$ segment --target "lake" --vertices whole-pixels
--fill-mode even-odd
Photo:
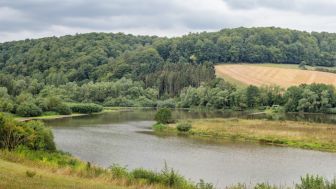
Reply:
[[[47,125],[52,126],[57,148],[63,151],[68,152],[81,159],[101,166],[108,167],[114,164],[126,166],[130,169],[141,167],[159,171],[163,168],[165,163],[186,177],[196,182],[202,179],[220,188],[239,183],[254,184],[260,182],[267,182],[272,184],[292,186],[294,182],[299,181],[300,177],[306,174],[318,174],[330,179],[336,176],[336,154],[283,147],[237,142],[219,142],[211,140],[197,140],[190,137],[166,136],[157,136],[150,133],[155,111],[151,110],[134,110],[132,111],[104,113],[104,114],[47,121]],[[174,118],[234,117],[261,118],[261,116],[249,116],[242,112],[214,112],[210,113],[200,112],[174,111]],[[321,119],[309,118],[320,122],[333,122],[334,117]],[[292,117],[286,117],[286,119],[299,119],[291,114]]]

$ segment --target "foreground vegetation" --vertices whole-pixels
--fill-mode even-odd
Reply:
[[[25,147],[20,147],[11,151],[4,150],[0,151],[0,167],[10,170],[9,174],[16,174],[24,179],[18,182],[15,181],[4,172],[0,170],[0,177],[4,177],[0,182],[0,186],[7,186],[10,188],[14,188],[14,186],[18,186],[20,182],[25,183],[24,187],[29,186],[33,186],[34,183],[38,182],[42,183],[41,188],[68,188],[72,187],[79,188],[88,188],[96,183],[98,188],[106,188],[110,187],[119,188],[156,188],[160,189],[169,188],[201,189],[206,188],[197,186],[166,166],[161,172],[156,172],[140,168],[129,171],[124,167],[117,165],[113,165],[107,169],[101,168],[79,160],[67,154],[59,152],[34,151],[30,150]],[[81,181],[90,185],[88,186],[78,183]],[[203,183],[204,185],[211,186],[210,184]]]
[[[286,121],[255,120],[231,118],[232,119],[211,119],[189,120],[167,125],[159,124],[154,125],[155,132],[164,133],[168,133],[172,134],[181,133],[192,136],[206,137],[219,140],[233,140],[259,142],[265,144],[269,144],[299,148],[332,152],[336,152],[336,138],[335,140],[336,129],[334,125],[311,123],[304,122]]]
[[[162,189],[174,188],[179,189],[187,188],[196,189],[214,189],[214,186],[201,180],[198,184],[193,184],[185,179],[173,170],[166,167],[160,172],[155,172],[143,169],[136,169],[130,172],[124,167],[113,165],[108,169],[103,169],[81,161],[66,154],[58,152],[49,153],[41,151],[35,151],[29,150],[23,147],[20,147],[13,151],[0,150],[0,188],[16,189],[33,188],[50,189],[55,188],[93,188],[102,189],[106,188],[117,189],[135,188]],[[245,184],[240,184],[224,187],[227,189],[247,189],[251,188],[256,189],[288,189],[292,188],[299,189],[336,189],[336,179],[330,181],[322,177],[310,175],[303,176],[300,182],[291,187],[280,187],[264,183],[260,183],[253,186]]]
[[[13,189],[27,189],[31,188],[42,189],[60,189],[58,188],[67,189],[79,188],[78,189],[90,188],[105,189],[103,188],[118,189],[123,189],[127,187],[117,186],[114,184],[106,182],[96,179],[90,179],[60,174],[33,166],[29,166],[19,163],[15,163],[7,161],[0,159],[0,188]]]

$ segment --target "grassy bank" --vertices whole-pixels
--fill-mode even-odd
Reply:
[[[0,188],[98,188],[133,188],[164,189],[168,188],[179,189],[212,189],[212,187],[205,188],[197,185],[186,179],[175,171],[166,166],[159,172],[143,169],[141,168],[132,170],[128,170],[124,167],[117,165],[113,165],[109,168],[102,168],[80,160],[62,152],[57,152],[36,151],[30,150],[24,147],[20,147],[12,151],[0,150]],[[202,183],[206,186],[211,186],[210,184]]]
[[[166,168],[159,172],[155,172],[143,169],[136,169],[130,172],[123,167],[114,165],[109,169],[103,169],[80,161],[68,155],[54,152],[50,154],[40,151],[29,151],[21,149],[10,152],[4,150],[0,151],[0,188],[13,189],[69,189],[108,189],[134,189],[138,188],[145,189],[167,189],[171,188],[176,189],[214,189],[213,185],[206,183],[202,181],[196,185],[192,184],[176,173]],[[291,189],[321,189],[336,189],[336,180],[328,180],[322,177],[310,175],[303,176],[300,182],[291,187],[283,187],[273,186],[266,183],[260,183],[253,186],[246,184],[239,184],[225,187],[225,189]]]
[[[188,135],[213,138],[225,140],[233,140],[257,142],[268,144],[315,150],[332,152],[336,152],[336,128],[334,125],[313,123],[304,122],[286,121],[253,120],[232,118],[234,119],[205,119],[187,120],[192,124],[192,128],[189,132],[183,132]],[[162,129],[158,132],[171,133],[177,133],[176,124],[170,124],[167,129]]]
[[[123,189],[127,187],[117,186],[113,184],[106,182],[83,178],[70,176],[66,175],[58,174],[48,171],[41,169],[23,165],[16,163],[11,162],[0,159],[0,188],[13,189],[22,189],[26,188],[29,189],[33,188],[38,189],[43,189],[48,188],[53,189],[64,188],[62,189],[85,188],[90,188],[103,189],[107,188],[114,189]]]

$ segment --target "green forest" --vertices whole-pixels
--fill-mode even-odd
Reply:
[[[216,32],[190,33],[181,37],[170,38],[153,36],[137,36],[120,33],[99,33],[79,34],[72,36],[55,37],[0,43],[0,111],[13,113],[22,116],[37,116],[52,112],[60,114],[69,114],[73,112],[86,113],[101,111],[102,106],[122,106],[183,108],[202,107],[218,109],[231,109],[240,110],[270,107],[279,105],[289,112],[311,112],[334,113],[336,105],[336,93],[334,87],[322,84],[302,85],[285,90],[276,86],[262,87],[249,86],[245,88],[238,87],[215,77],[214,65],[221,63],[271,63],[302,64],[316,66],[332,67],[336,66],[336,34],[328,33],[306,32],[270,27],[265,28],[246,28],[226,29]]]

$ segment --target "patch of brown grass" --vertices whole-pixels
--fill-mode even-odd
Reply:
[[[336,86],[336,74],[316,71],[307,70],[303,70],[281,67],[272,67],[259,65],[249,64],[228,64],[226,65],[219,65],[215,66],[216,74],[219,77],[228,78],[247,85],[254,85],[258,86],[265,85],[278,85],[282,87],[287,88],[294,85],[318,83],[330,84]]]

